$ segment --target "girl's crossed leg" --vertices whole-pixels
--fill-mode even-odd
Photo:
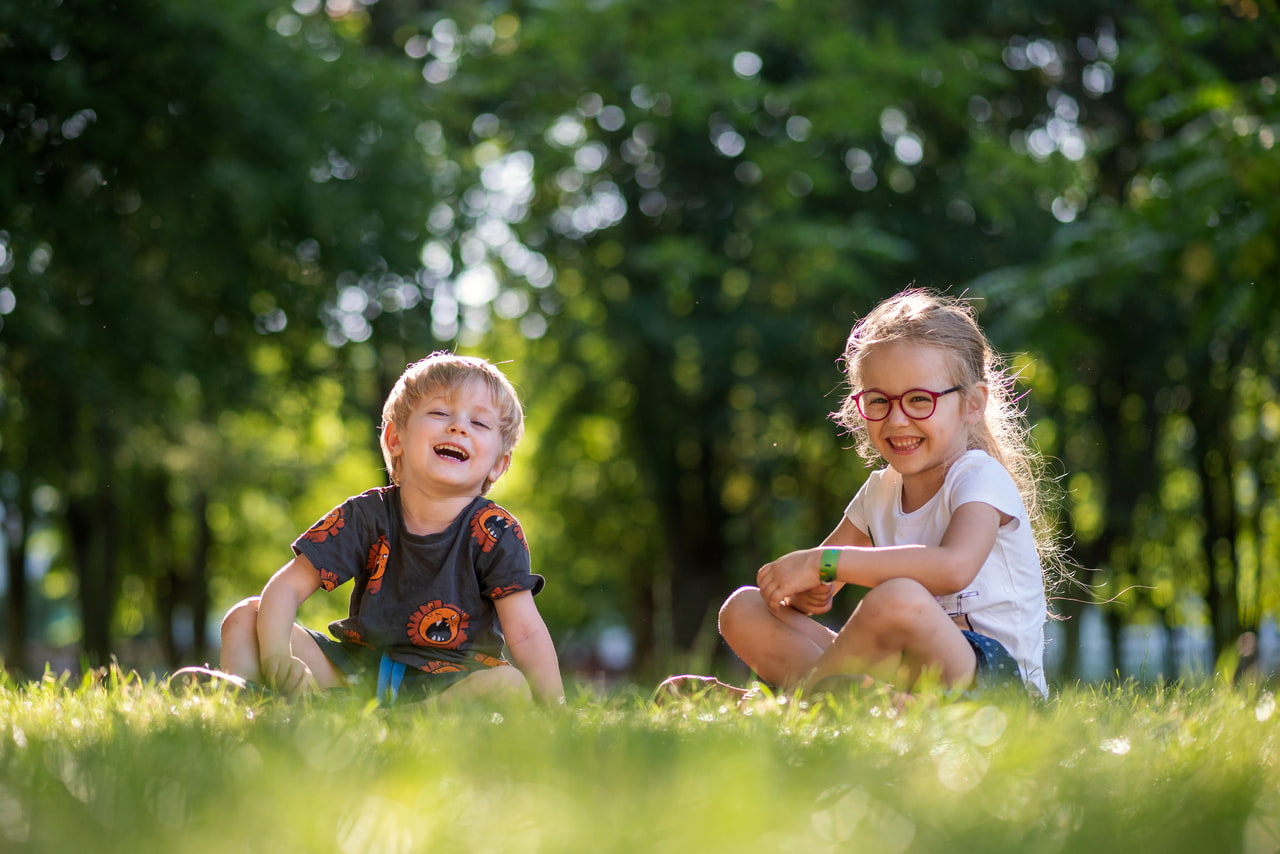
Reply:
[[[918,581],[898,577],[869,590],[840,631],[834,632],[802,613],[786,607],[777,613],[768,608],[756,587],[742,587],[729,597],[720,612],[720,633],[737,655],[765,681],[785,690],[812,686],[827,676],[864,674],[909,691],[926,669],[937,674],[944,687],[965,688],[974,680],[977,662],[971,646],[953,620],[939,607],[937,601]]]

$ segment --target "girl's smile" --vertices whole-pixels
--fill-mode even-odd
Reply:
[[[874,390],[881,403],[888,397],[888,414],[881,420],[864,419],[864,426],[874,446],[887,463],[903,476],[904,509],[909,511],[927,502],[941,486],[949,466],[969,448],[970,425],[980,418],[985,400],[985,387],[981,384],[952,394],[945,391],[955,386],[951,357],[944,349],[907,341],[891,341],[874,347],[866,352],[860,363],[861,386],[863,390]],[[927,390],[935,396],[933,413],[927,417],[914,418],[908,415],[901,396],[912,390]],[[906,406],[916,409],[909,401]]]

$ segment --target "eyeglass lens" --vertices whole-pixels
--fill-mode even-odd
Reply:
[[[899,401],[904,413],[909,417],[916,419],[928,419],[933,413],[937,404],[937,398],[942,395],[923,389],[912,389],[899,396],[890,396],[878,391],[865,392],[857,398],[857,404],[863,416],[869,420],[878,421],[888,417],[894,400]]]

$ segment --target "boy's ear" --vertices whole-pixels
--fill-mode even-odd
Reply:
[[[510,467],[512,456],[511,452],[507,452],[497,459],[488,477],[487,482],[489,486],[496,482]]]
[[[403,452],[402,443],[394,422],[389,420],[383,427],[383,440],[389,453],[393,456],[396,456]]]

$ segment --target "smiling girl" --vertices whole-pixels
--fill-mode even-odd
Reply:
[[[839,523],[821,545],[788,553],[758,570],[757,584],[734,591],[720,611],[720,632],[735,653],[767,683],[813,696],[842,683],[886,682],[909,692],[927,671],[948,688],[986,687],[1019,680],[1042,696],[1048,693],[1043,668],[1044,623],[1047,613],[1041,557],[1051,557],[1055,539],[1043,524],[1035,457],[1028,445],[1025,424],[1012,396],[1012,380],[976,322],[969,304],[925,290],[911,290],[884,301],[853,327],[843,358],[849,391],[834,419],[854,434],[859,452],[870,461],[883,461],[851,501]],[[834,632],[811,617],[830,610],[834,593],[847,584],[867,589],[845,626]],[[710,689],[746,693],[706,677],[672,677],[659,691],[677,695]]]

